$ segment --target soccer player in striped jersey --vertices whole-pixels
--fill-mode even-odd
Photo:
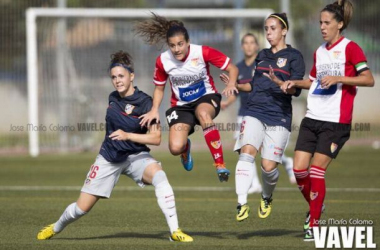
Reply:
[[[193,170],[193,161],[190,152],[191,144],[188,136],[194,132],[195,125],[199,125],[203,128],[204,137],[213,158],[220,182],[227,181],[230,173],[225,167],[222,148],[222,144],[219,132],[213,121],[220,111],[221,95],[218,93],[209,70],[211,64],[229,73],[230,81],[222,93],[227,95],[231,95],[238,91],[235,86],[238,73],[237,67],[231,63],[230,58],[214,48],[206,46],[191,44],[188,32],[183,23],[176,20],[169,20],[153,13],[152,18],[137,24],[135,28],[136,32],[143,37],[147,43],[152,44],[164,42],[168,45],[169,49],[162,53],[157,57],[153,81],[155,85],[153,97],[153,106],[150,112],[143,116],[141,125],[149,124],[153,120],[159,120],[158,110],[164,95],[164,89],[168,78],[172,89],[171,102],[171,108],[166,111],[166,117],[170,128],[169,133],[169,150],[174,155],[180,155],[182,164],[187,171]]]
[[[282,157],[289,139],[292,119],[292,97],[300,95],[301,89],[294,88],[284,94],[281,87],[289,79],[299,80],[304,78],[305,67],[302,55],[299,51],[286,44],[286,36],[289,29],[289,24],[285,13],[272,13],[265,21],[265,35],[271,47],[260,51],[256,58],[256,66],[253,78],[249,83],[237,83],[238,91],[250,91],[239,136],[233,149],[240,153],[235,172],[236,186],[236,191],[238,198],[238,202],[236,220],[241,221],[248,218],[250,209],[247,203],[248,192],[252,182],[255,158],[260,150],[261,157],[261,165],[262,187],[261,199],[258,211],[258,216],[263,219],[267,218],[271,213],[273,194],[279,177],[278,164],[282,162]]]
[[[305,234],[304,241],[314,241],[312,228],[317,227],[321,214],[326,191],[325,182],[325,173],[332,159],[336,158],[339,152],[350,136],[354,99],[357,92],[357,87],[374,87],[374,79],[367,64],[367,60],[361,48],[354,42],[344,37],[342,33],[348,26],[353,13],[353,7],[351,1],[339,0],[324,7],[320,14],[320,29],[324,43],[314,52],[314,63],[308,79],[300,81],[289,81],[283,89],[287,91],[295,87],[309,89],[307,101],[307,113],[301,124],[298,138],[295,149],[294,170],[299,188],[309,206],[309,210],[304,226]]]
[[[116,91],[112,92],[109,96],[109,104],[106,115],[106,134],[98,155],[88,174],[77,201],[69,205],[58,220],[53,224],[47,226],[38,233],[37,240],[47,240],[59,233],[67,226],[88,213],[100,198],[109,198],[121,175],[125,175],[131,178],[140,186],[153,185],[159,206],[164,214],[171,232],[170,241],[189,242],[193,241],[192,237],[179,230],[174,194],[166,175],[161,166],[150,154],[147,145],[159,145],[161,140],[161,133],[159,123],[154,122],[147,127],[140,127],[140,117],[151,109],[152,103],[152,98],[134,86],[133,82],[135,77],[133,63],[131,56],[122,50],[112,55],[109,71],[112,83]]]

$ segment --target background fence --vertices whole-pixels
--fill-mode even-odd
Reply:
[[[160,48],[144,45],[140,38],[134,36],[132,30],[133,22],[124,19],[94,18],[68,18],[65,22],[64,33],[60,32],[59,18],[38,18],[38,47],[40,123],[47,127],[47,132],[39,133],[43,152],[57,151],[62,143],[62,132],[68,135],[65,144],[68,150],[97,150],[105,131],[81,131],[78,124],[97,124],[99,130],[104,120],[108,94],[113,89],[107,74],[107,69],[110,53],[121,49],[129,51],[134,57],[136,72],[136,84],[150,95],[153,91],[152,78],[155,58],[160,52]],[[0,4],[0,109],[1,116],[0,131],[0,154],[27,153],[28,145],[27,124],[28,124],[26,39],[25,10],[30,7],[55,7],[63,1],[49,0],[35,0],[9,1],[3,0]],[[301,0],[283,1],[276,0],[258,1],[218,1],[214,0],[198,1],[155,1],[79,0],[66,2],[66,8],[214,8],[270,8],[276,11],[286,10],[291,17],[292,38],[288,41],[303,53],[308,72],[311,66],[313,53],[322,41],[319,30],[319,12],[329,1],[319,0],[305,1]],[[210,20],[206,18],[194,20],[183,19],[190,33],[192,43],[208,45],[218,48],[236,61],[242,58],[240,54],[233,42],[248,30],[258,35],[261,47],[264,46],[263,22],[256,19],[222,19]],[[380,51],[378,27],[379,20],[378,13],[380,2],[375,0],[354,1],[355,7],[354,17],[345,35],[359,44],[365,51],[372,71],[377,79],[380,71],[379,55]],[[380,103],[380,89],[378,80],[373,89],[360,88],[355,104],[354,119],[354,128],[350,141],[350,145],[377,145],[380,140],[380,118],[378,114]],[[293,141],[297,134],[297,126],[304,115],[307,90],[303,95],[294,101],[294,122]],[[235,122],[237,106],[229,108],[218,117],[217,122],[223,124]],[[64,62],[65,69],[63,81],[67,95],[62,97],[59,86],[59,67]],[[226,131],[222,134],[228,146],[233,144],[232,132]],[[224,87],[218,80],[219,71],[213,69],[212,73],[220,90]],[[159,113],[163,114],[169,103],[168,94]],[[193,136],[195,141],[204,144],[199,132]],[[59,98],[65,98],[66,107],[59,106]],[[164,133],[162,148],[166,148],[167,137]],[[62,110],[66,110],[67,114],[62,121]],[[62,36],[65,42],[61,44]]]

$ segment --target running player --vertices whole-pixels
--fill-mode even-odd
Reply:
[[[221,96],[216,90],[213,79],[209,72],[209,63],[229,73],[230,77],[230,82],[222,93],[230,95],[237,91],[235,84],[238,73],[237,67],[231,63],[228,57],[216,49],[206,46],[191,44],[188,32],[183,23],[176,20],[168,20],[153,13],[152,18],[137,24],[135,29],[138,34],[145,38],[146,43],[155,44],[165,41],[169,49],[157,57],[154,78],[155,89],[153,96],[153,106],[150,112],[142,116],[141,125],[149,124],[154,120],[159,121],[158,110],[164,95],[164,90],[167,79],[169,79],[172,91],[171,102],[171,108],[166,111],[166,117],[170,128],[169,133],[169,150],[174,155],[180,155],[182,164],[187,171],[193,170],[193,161],[190,152],[191,144],[188,136],[194,132],[195,125],[201,125],[206,143],[214,160],[214,164],[220,181],[227,181],[230,173],[225,167],[223,156],[222,145],[219,132],[213,121],[220,111]]]
[[[246,109],[242,123],[239,137],[236,142],[234,150],[240,153],[239,160],[236,167],[236,192],[238,196],[237,221],[248,219],[250,209],[247,203],[247,195],[252,182],[255,158],[261,147],[262,192],[260,205],[258,209],[258,217],[267,218],[271,212],[272,202],[272,195],[279,177],[277,166],[280,163],[290,135],[292,116],[292,107],[291,103],[292,97],[300,95],[301,89],[294,88],[283,94],[281,87],[287,80],[302,79],[304,75],[305,67],[301,53],[285,43],[285,38],[290,26],[285,13],[273,13],[265,21],[265,35],[272,48],[262,50],[255,59],[256,67],[252,82],[237,84],[238,91],[251,91],[246,104]]]
[[[259,47],[256,36],[251,33],[246,33],[241,40],[241,48],[244,54],[244,59],[235,65],[239,68],[238,82],[239,84],[248,83],[251,81],[254,73],[255,65],[255,59],[258,53]],[[246,108],[246,104],[248,99],[249,93],[241,91],[237,94],[229,96],[226,100],[221,102],[221,109],[224,110],[226,109],[238,99],[239,99],[239,107],[237,121],[238,127],[233,135],[236,140],[239,136],[240,128]],[[252,174],[252,183],[248,193],[262,193],[262,187],[258,177],[255,163],[254,163]],[[228,82],[229,78],[223,73],[220,80]]]
[[[259,50],[259,46],[255,35],[251,33],[247,33],[242,37],[241,42],[242,50],[244,54],[244,59],[237,64],[239,71],[238,82],[239,84],[248,83],[252,80],[256,64],[255,63],[255,59]],[[226,101],[221,101],[221,106],[222,110],[227,108],[239,98],[240,102],[238,113],[237,122],[239,126],[234,134],[234,138],[238,139],[240,132],[240,127],[245,112],[247,108],[246,104],[248,99],[249,93],[241,91],[236,95],[229,96]],[[291,157],[287,157],[284,152],[282,158],[282,162],[288,175],[290,183],[295,184],[296,182],[293,171],[293,160]],[[252,180],[252,184],[248,191],[249,194],[254,193],[262,193],[262,187],[258,178],[256,166],[254,162],[254,167]],[[220,76],[222,81],[227,81],[228,78],[224,73]]]
[[[128,176],[143,188],[146,184],[154,186],[158,203],[165,217],[171,232],[170,241],[189,242],[193,241],[192,237],[184,233],[179,229],[173,190],[165,174],[160,165],[149,153],[150,149],[145,145],[160,145],[161,135],[159,123],[153,122],[147,127],[141,127],[139,117],[149,111],[152,105],[152,98],[134,86],[133,82],[135,77],[132,59],[128,53],[120,51],[112,55],[109,71],[113,86],[116,90],[109,95],[109,104],[106,115],[106,135],[97,157],[88,174],[83,186],[78,200],[68,206],[57,222],[42,229],[36,237],[40,240],[46,240],[61,232],[66,226],[88,213],[100,198],[109,198],[121,174]]]
[[[366,58],[361,48],[354,42],[344,37],[342,33],[348,26],[353,13],[353,7],[350,1],[341,0],[325,6],[320,13],[320,26],[322,37],[325,42],[314,52],[314,63],[308,79],[300,81],[291,81],[282,87],[286,92],[295,87],[309,89],[306,116],[301,123],[299,135],[295,149],[294,170],[299,188],[309,205],[309,210],[304,226],[305,234],[304,241],[314,241],[313,227],[317,227],[321,214],[326,191],[325,182],[325,173],[332,160],[337,157],[338,153],[350,136],[354,97],[358,86],[365,87],[374,87],[374,79],[368,67]]]

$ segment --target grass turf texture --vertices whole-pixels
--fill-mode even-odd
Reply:
[[[180,225],[183,230],[195,238],[193,243],[184,243],[168,242],[169,232],[164,218],[157,204],[153,189],[149,188],[135,191],[115,190],[109,200],[100,200],[89,214],[70,225],[62,232],[49,241],[38,241],[35,237],[41,228],[56,221],[66,207],[77,199],[79,191],[39,191],[33,190],[15,191],[5,190],[5,186],[81,186],[89,169],[97,154],[85,154],[65,156],[56,155],[42,156],[36,159],[25,157],[4,157],[0,159],[0,221],[1,249],[228,249],[314,249],[314,243],[303,242],[303,224],[305,213],[308,208],[296,186],[289,184],[284,168],[280,166],[280,179],[274,197],[272,213],[269,218],[263,220],[257,217],[257,208],[259,204],[259,194],[249,195],[249,203],[251,210],[250,218],[238,224],[235,219],[236,196],[234,190],[234,173],[228,183],[219,183],[216,173],[212,166],[211,157],[208,152],[193,153],[195,163],[193,171],[187,172],[181,166],[179,158],[165,153],[152,152],[154,156],[161,161],[175,192]],[[332,163],[326,175],[328,188],[380,188],[379,152],[368,148],[352,148],[341,152],[337,160]],[[321,218],[373,220],[374,224],[374,242],[380,243],[379,216],[380,192],[327,191],[325,203],[328,207]],[[230,191],[176,191],[176,187],[227,187]],[[226,151],[227,167],[234,172],[237,155]],[[135,187],[135,183],[123,175],[116,187]],[[284,187],[294,189],[284,191]]]

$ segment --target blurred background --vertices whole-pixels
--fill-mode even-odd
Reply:
[[[333,1],[319,0],[268,0],[264,1],[248,0],[195,0],[191,1],[179,0],[48,0],[0,0],[0,7],[0,156],[5,155],[28,154],[28,129],[38,129],[39,149],[41,154],[92,151],[97,151],[104,136],[103,124],[108,101],[108,95],[113,89],[107,71],[111,53],[120,50],[126,50],[133,56],[135,65],[135,86],[152,95],[154,87],[152,81],[155,59],[166,47],[149,46],[133,33],[133,23],[141,19],[129,18],[41,17],[37,18],[37,35],[38,103],[38,124],[34,124],[34,128],[28,126],[28,95],[27,74],[28,70],[27,57],[26,10],[33,7],[48,8],[107,8],[182,9],[186,8],[219,9],[271,9],[275,12],[288,12],[291,34],[286,41],[303,53],[306,66],[306,78],[311,68],[313,51],[323,42],[319,30],[319,13],[324,6]],[[357,43],[363,48],[376,81],[374,88],[360,88],[355,101],[353,128],[348,146],[370,146],[376,149],[380,148],[380,118],[379,114],[380,100],[380,36],[378,27],[380,4],[379,0],[351,0],[354,4],[354,17],[344,35]],[[247,32],[253,32],[258,38],[261,48],[265,47],[265,39],[263,31],[263,18],[209,18],[205,15],[204,18],[174,18],[182,20],[189,31],[192,43],[212,46],[220,50],[233,59],[234,64],[243,59],[240,47],[240,38]],[[294,113],[292,137],[289,150],[293,150],[295,140],[298,134],[297,127],[305,114],[307,91],[303,91],[301,97],[293,99]],[[156,150],[167,150],[167,129],[163,114],[169,106],[169,97],[170,87],[166,87],[167,92],[160,111],[164,131],[162,145]],[[221,124],[235,123],[238,105],[237,104],[220,113],[216,121]],[[228,132],[225,125],[221,130],[225,150],[231,150],[234,143],[232,130]],[[202,133],[198,131],[192,137],[197,149],[201,150],[206,149]],[[212,72],[220,93],[224,86],[218,78],[220,71],[213,67]],[[84,131],[80,124],[90,124],[89,131]],[[147,10],[146,18],[150,17]]]

